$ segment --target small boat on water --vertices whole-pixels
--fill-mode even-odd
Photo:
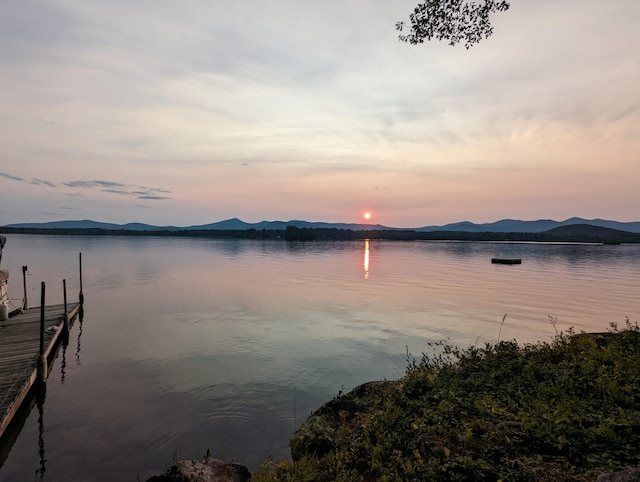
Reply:
[[[491,260],[492,264],[501,264],[512,265],[521,264],[522,262],[521,258],[492,258]]]

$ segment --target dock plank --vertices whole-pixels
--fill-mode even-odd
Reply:
[[[23,403],[37,378],[37,366],[40,343],[40,307],[28,309],[6,321],[0,323],[0,438],[11,422],[13,417]],[[56,354],[64,327],[65,314],[64,305],[45,306],[45,314],[44,353],[50,367]],[[67,304],[67,315],[72,323],[80,311],[80,303]]]

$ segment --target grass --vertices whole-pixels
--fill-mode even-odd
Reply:
[[[341,394],[317,411],[298,429],[290,443],[293,460],[267,463],[254,473],[252,480],[259,482],[284,481],[381,481],[430,480],[453,481],[493,480],[518,481],[593,481],[598,474],[638,466],[640,462],[640,328],[628,320],[621,330],[614,323],[608,332],[599,335],[558,333],[552,342],[522,345],[509,340],[463,350],[438,342],[418,360],[408,355],[407,373],[399,380],[369,384],[347,394]]]

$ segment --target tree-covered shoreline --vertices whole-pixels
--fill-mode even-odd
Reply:
[[[186,229],[176,230],[137,230],[90,228],[1,228],[4,234],[24,234],[78,236],[171,237],[221,238],[298,241],[321,241],[362,240],[369,239],[399,241],[429,240],[434,241],[483,241],[596,243],[612,244],[640,243],[640,234],[595,226],[579,224],[557,228],[537,233],[515,232],[422,231],[410,230],[356,230],[332,228],[301,228],[290,226],[283,230],[256,229],[228,230],[217,229],[213,230]]]

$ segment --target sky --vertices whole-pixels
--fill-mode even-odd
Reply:
[[[468,50],[437,41],[415,46],[399,42],[395,22],[408,19],[417,1],[390,0],[184,0],[24,0],[4,3],[0,13],[0,224],[86,219],[122,224],[130,222],[182,226],[210,223],[236,217],[248,222],[297,219],[331,222],[363,222],[363,213],[371,212],[370,222],[393,227],[421,227],[462,221],[491,222],[506,218],[563,220],[573,216],[640,222],[640,51],[637,26],[640,10],[639,0],[512,0],[510,10],[494,17],[494,35]]]

